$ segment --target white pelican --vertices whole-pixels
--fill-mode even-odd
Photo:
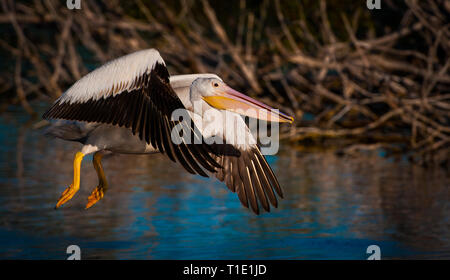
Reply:
[[[237,193],[242,204],[259,214],[258,202],[266,211],[270,211],[269,203],[277,208],[277,199],[275,193],[283,197],[281,188],[272,170],[266,161],[255,141],[240,143],[235,141],[238,136],[234,128],[226,129],[222,132],[206,132],[198,130],[195,116],[200,116],[200,121],[207,121],[201,118],[206,110],[212,110],[221,114],[231,114],[235,123],[245,125],[246,138],[254,140],[243,119],[237,112],[247,116],[271,121],[292,123],[293,118],[277,111],[268,106],[230,88],[217,75],[211,74],[182,75],[170,77],[163,60],[158,51],[154,49],[148,49],[129,54],[111,61],[81,78],[59,97],[42,118],[52,120],[46,134],[66,140],[82,142],[83,147],[75,154],[73,183],[62,193],[55,208],[59,207],[71,199],[80,188],[80,167],[83,156],[94,153],[93,163],[100,182],[88,198],[86,209],[92,206],[103,197],[108,185],[101,164],[102,157],[108,153],[150,154],[160,152],[168,156],[172,161],[179,162],[188,172],[207,177],[212,174],[225,183],[230,190]],[[188,143],[184,137],[177,138],[178,142],[171,140],[171,131],[178,123],[190,130],[197,143]],[[184,120],[173,121],[170,115],[177,109],[187,110],[195,122]],[[224,144],[207,144],[205,139],[212,136],[223,138]],[[197,101],[201,108],[199,112],[194,110],[194,105]],[[254,114],[255,110],[247,109],[256,109],[266,114]]]

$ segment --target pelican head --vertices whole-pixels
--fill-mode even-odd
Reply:
[[[283,113],[269,106],[233,89],[221,80],[217,78],[198,78],[191,84],[190,95],[191,101],[197,101],[202,100],[212,107],[219,110],[226,110],[246,116],[262,120],[274,122],[286,122],[293,123],[293,117]]]

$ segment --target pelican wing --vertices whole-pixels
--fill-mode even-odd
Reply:
[[[262,154],[259,147],[250,130],[243,119],[237,114],[229,112],[228,113],[222,112],[223,117],[211,121],[207,118],[203,118],[201,128],[212,127],[220,127],[224,130],[203,130],[203,138],[208,139],[214,137],[221,139],[223,144],[219,144],[216,140],[211,146],[211,155],[221,167],[214,175],[221,181],[223,181],[230,190],[237,193],[240,200],[243,205],[248,208],[250,206],[253,211],[258,214],[260,204],[266,211],[270,211],[270,203],[276,208],[278,204],[276,194],[283,198],[283,193],[278,181],[271,168]]]
[[[207,144],[187,144],[181,136],[181,144],[174,144],[171,140],[171,130],[177,123],[171,120],[171,115],[174,110],[185,108],[171,86],[167,69],[163,60],[158,51],[150,49],[133,53],[114,60],[91,72],[78,81],[61,96],[42,117],[46,119],[62,119],[110,124],[130,128],[134,134],[168,156],[171,160],[180,162],[187,171],[194,174],[207,175],[200,165],[210,172],[214,172],[219,165],[209,156],[210,148]],[[190,128],[195,137],[201,137],[194,123],[181,123]],[[201,141],[193,143],[204,143]]]
[[[274,207],[278,206],[277,198],[275,192],[278,196],[283,197],[282,190],[275,175],[257,145],[252,146],[247,149],[239,149],[232,145],[228,144],[212,144],[213,153],[212,156],[222,166],[215,175],[219,180],[224,182],[229,189],[233,192],[237,192],[239,199],[244,206],[248,208],[250,204],[252,210],[257,214],[259,213],[258,201],[265,210],[269,212],[270,208],[269,201]]]

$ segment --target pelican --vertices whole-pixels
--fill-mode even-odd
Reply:
[[[188,172],[206,177],[214,176],[225,184],[232,192],[236,192],[242,205],[259,215],[260,206],[269,213],[271,205],[278,207],[277,195],[282,198],[283,192],[275,175],[241,116],[246,116],[268,121],[292,123],[293,118],[276,110],[233,89],[224,83],[220,77],[214,74],[197,74],[170,76],[164,61],[156,49],[146,49],[117,58],[94,70],[76,82],[58,98],[44,114],[43,118],[49,120],[51,125],[46,131],[48,135],[70,141],[80,142],[83,146],[75,155],[73,163],[74,174],[72,183],[66,188],[57,202],[55,209],[69,201],[80,188],[80,168],[82,160],[87,154],[93,154],[93,165],[96,171],[99,183],[88,198],[86,210],[103,198],[108,186],[101,161],[106,154],[145,154],[162,153],[171,160],[180,164]],[[238,143],[241,138],[234,127],[227,128],[221,123],[213,125],[219,130],[207,131],[198,128],[208,121],[203,115],[206,111],[229,115],[234,123],[245,127],[243,134],[247,140]],[[177,110],[186,111],[192,119],[184,118],[175,121],[171,114]],[[187,130],[194,140],[172,133],[178,125]],[[220,138],[223,142],[206,143],[211,137]]]

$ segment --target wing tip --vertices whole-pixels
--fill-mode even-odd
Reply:
[[[236,192],[241,203],[245,208],[249,208],[252,212],[258,215],[263,212],[271,213],[271,204],[274,208],[278,208],[278,201],[277,197],[284,198],[283,193],[278,181],[269,165],[256,146],[248,150],[239,150],[238,156],[234,153],[225,153],[225,147],[218,146],[215,149],[217,153],[221,153],[214,156],[218,158],[224,158],[218,162],[223,163],[224,167],[216,176],[219,180],[224,182],[228,189]]]

